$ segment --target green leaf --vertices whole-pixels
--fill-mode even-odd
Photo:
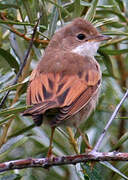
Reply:
[[[80,0],[75,0],[74,3],[74,13],[73,17],[76,18],[74,17],[79,17],[81,12]]]
[[[113,10],[118,12],[121,13],[120,9],[116,1],[115,0],[111,0],[110,2],[113,6]]]
[[[33,13],[31,7],[32,7],[31,4],[32,2],[24,0],[22,0],[23,6],[24,4],[24,9],[25,9],[30,22],[30,23],[34,22],[34,17],[35,9],[33,9]]]
[[[8,154],[9,153],[14,149],[24,144],[28,139],[28,137],[25,137],[21,135],[22,136],[14,137],[16,138],[11,138],[11,139],[7,141],[7,143],[2,146],[0,150],[0,158],[3,158],[7,156]]]
[[[0,112],[0,115],[4,115],[13,114],[17,113],[22,112],[28,108],[29,107],[25,106],[23,107],[13,108],[5,109]]]
[[[34,27],[35,25],[36,24],[25,22],[21,22],[13,21],[9,20],[11,21],[6,21],[0,20],[0,24],[9,24],[13,25],[24,26],[25,25],[26,26],[30,26]],[[47,29],[47,27],[43,25],[38,25],[39,27],[45,30]]]
[[[0,2],[0,10],[6,9],[9,8],[14,8],[18,9],[18,6],[14,4],[6,4],[8,3],[4,4]]]
[[[103,48],[99,50],[101,50],[100,53],[102,50],[102,53],[105,53],[109,55],[118,55],[128,53],[128,49],[123,49],[117,50],[105,49]]]
[[[21,180],[22,176],[18,175],[20,174],[13,174],[15,173],[8,175],[3,175],[1,178],[1,180]]]
[[[0,93],[2,93],[6,91],[15,89],[19,86],[24,84],[28,82],[28,78],[26,78],[23,82],[19,83],[18,83],[15,85],[10,86],[5,88],[1,90],[0,89]]]
[[[128,140],[128,132],[127,132],[118,140],[117,144],[114,145],[110,151],[116,150],[118,148],[126,141]]]
[[[26,132],[30,130],[35,127],[35,124],[33,124],[29,126],[22,129],[18,131],[13,133],[13,134],[8,137],[9,138],[15,137],[25,133]]]
[[[101,19],[97,21],[97,20],[93,22],[93,25],[96,27],[105,26],[103,25],[110,24],[116,22],[117,22],[117,18],[113,17],[109,18],[107,18]]]
[[[10,66],[12,68],[14,68],[16,73],[19,71],[19,65],[14,57],[7,51],[1,48],[0,49],[0,57],[1,55]]]
[[[64,11],[64,13],[70,17],[70,14],[65,7],[68,6],[72,5],[71,6],[73,5],[73,2],[67,3],[69,4],[64,6],[60,5],[62,3],[58,3],[61,2],[61,0],[58,0],[58,2],[57,4],[56,2],[51,0],[46,0],[49,2],[52,4],[53,4],[57,7]],[[50,12],[53,13],[53,12],[54,11]]]
[[[49,32],[48,30],[49,38],[51,38],[52,37],[56,29],[58,19],[59,13],[58,15],[58,10],[56,6],[54,6],[53,9],[51,16],[49,27]]]
[[[101,47],[98,51],[98,53],[102,55],[104,57],[102,58],[107,69],[110,75],[114,77],[113,69],[110,57],[108,55],[105,50],[104,52]]]
[[[47,28],[48,26],[48,15],[46,2],[44,1],[41,2],[42,1],[37,2],[37,7],[39,3],[39,6],[40,14],[43,14],[40,19],[40,24],[42,24],[46,26]],[[44,29],[42,28],[40,28],[40,32],[44,32]]]
[[[112,10],[108,9],[104,9],[100,10],[97,10],[97,14],[113,14],[117,16],[120,20],[127,23],[127,19],[126,18],[123,14],[123,13],[118,12],[113,10],[112,8]]]
[[[82,6],[89,7],[91,6],[91,3],[82,1],[80,1],[80,3]]]
[[[108,35],[117,35],[124,36],[128,36],[128,33],[127,32],[119,31],[114,31],[110,30],[112,31],[107,31],[103,32],[103,34]]]
[[[98,2],[98,0],[93,0],[91,4],[91,6],[88,10],[84,18],[85,19],[88,21],[92,22],[92,20],[93,20],[96,13],[96,9]]]
[[[103,174],[99,171],[101,171],[99,164],[97,163],[93,166],[92,164],[92,168],[90,164],[91,163],[86,163],[81,165],[83,170],[85,180],[103,180]]]
[[[16,115],[12,114],[10,115],[5,118],[1,120],[0,121],[0,125],[1,125],[11,118],[15,116]]]
[[[125,7],[124,3],[126,2],[119,0],[115,0],[118,4],[120,8],[120,10],[124,12]]]
[[[128,37],[119,37],[121,38],[116,38],[111,40],[106,43],[101,45],[101,47],[105,47],[111,45],[118,44],[116,43],[121,43],[123,41],[128,40]]]
[[[108,162],[100,162],[101,164],[110,169],[114,172],[116,173],[126,180],[128,180],[128,177],[126,176],[116,168],[111,164]]]

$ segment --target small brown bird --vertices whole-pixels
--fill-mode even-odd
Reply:
[[[64,125],[69,126],[73,126],[78,127],[80,123],[87,119],[95,107],[98,99],[100,86],[101,86],[101,74],[100,67],[94,57],[96,53],[101,41],[110,39],[109,38],[100,34],[93,25],[81,18],[76,18],[73,22],[60,29],[58,32],[56,32],[45,51],[44,55],[42,59],[37,66],[33,71],[30,77],[30,82],[27,91],[27,105],[34,105],[25,111],[24,111],[23,115],[31,115],[34,121],[37,126],[41,125],[43,121],[49,124],[53,129],[58,126]]]

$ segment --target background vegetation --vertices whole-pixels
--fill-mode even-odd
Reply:
[[[46,156],[49,144],[50,128],[46,126],[34,127],[32,119],[27,117],[22,117],[21,112],[26,108],[25,105],[26,90],[29,76],[33,68],[35,67],[42,55],[44,50],[55,31],[60,27],[71,21],[73,18],[81,16],[90,21],[104,34],[110,35],[113,39],[105,44],[102,44],[97,54],[96,58],[101,66],[103,77],[102,88],[98,105],[95,112],[91,116],[81,127],[81,129],[88,138],[90,144],[94,146],[106,123],[110,117],[116,106],[121,99],[128,85],[128,27],[128,0],[74,0],[75,1],[67,0],[0,0],[0,99],[2,102],[2,99],[7,92],[7,90],[11,90],[7,99],[0,110],[0,162],[31,157],[37,158]],[[52,168],[49,170],[30,168],[32,169],[17,170],[6,172],[0,174],[0,179],[19,180],[43,180],[47,179],[58,180],[56,179],[75,180],[83,179],[90,180],[107,180],[111,178],[114,180],[128,179],[128,162],[117,162],[105,163],[96,163],[92,169],[89,163],[83,164],[78,164],[75,166],[60,166]],[[122,107],[118,116],[113,122],[101,146],[100,151],[123,151],[127,152],[128,146],[127,140],[128,138],[128,125],[127,121],[128,117],[128,100],[126,100]],[[58,128],[55,133],[54,140],[54,154],[59,156],[64,155],[69,155],[74,154],[74,150],[69,143],[66,130]],[[29,41],[33,32],[33,28],[40,14],[42,15],[36,35],[36,40],[31,51],[25,67],[22,74],[19,79],[18,84],[11,86],[14,79],[20,68],[29,45]],[[78,133],[77,135],[80,153],[84,152],[86,147]]]

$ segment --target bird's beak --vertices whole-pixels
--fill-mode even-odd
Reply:
[[[87,42],[88,41],[91,41],[98,42],[106,40],[108,40],[113,39],[111,37],[104,35],[100,34],[102,35],[95,36],[88,38]]]
[[[108,40],[113,39],[111,37],[104,35],[100,35],[95,37],[94,36],[94,40],[98,42],[106,40]]]

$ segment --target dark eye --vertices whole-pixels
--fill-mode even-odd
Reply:
[[[79,40],[84,40],[86,38],[84,34],[78,34],[77,37]]]

